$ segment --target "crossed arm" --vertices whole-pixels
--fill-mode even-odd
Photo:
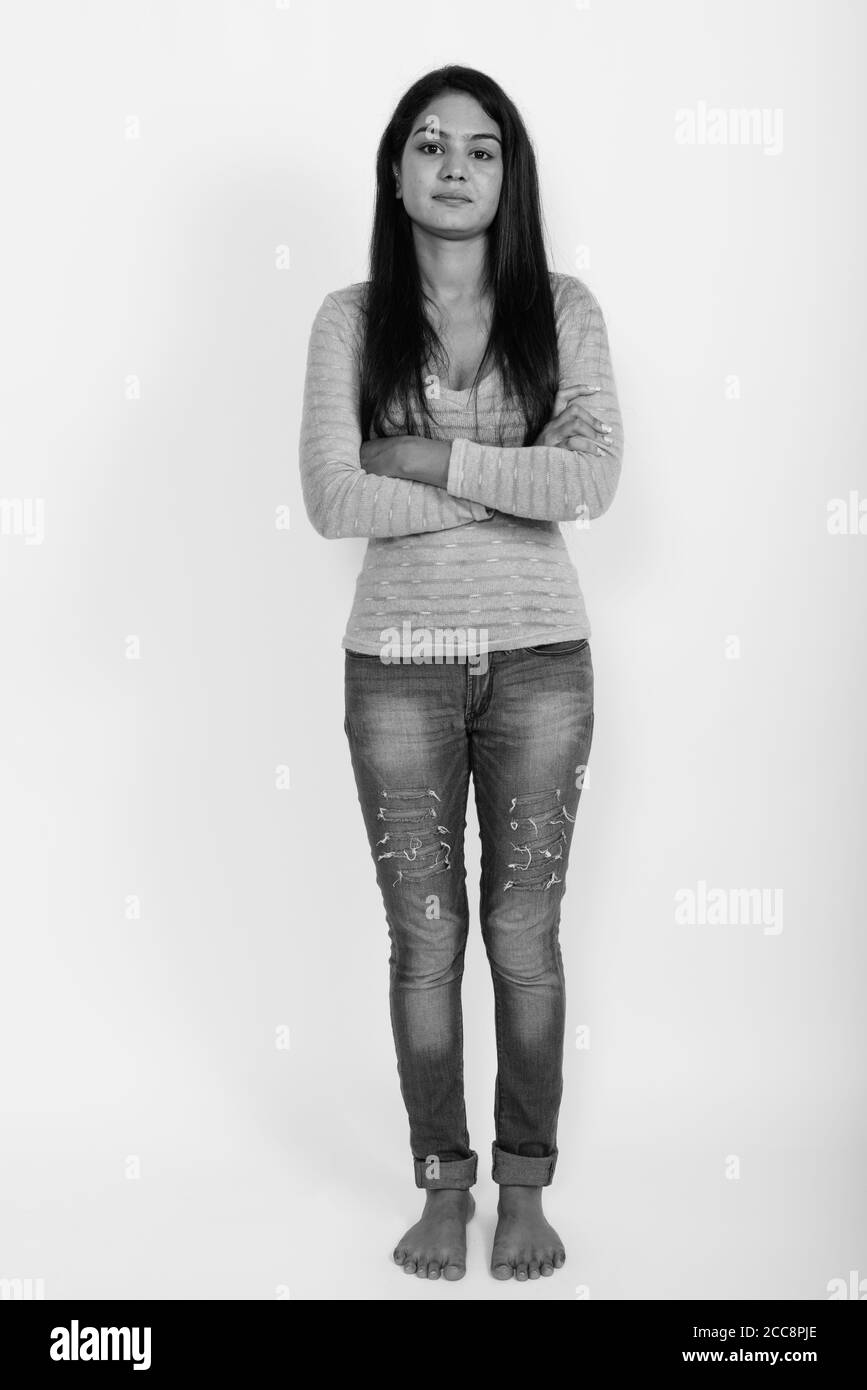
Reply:
[[[334,296],[327,296],[317,315],[310,341],[302,427],[301,462],[305,505],[318,532],[328,537],[413,534],[486,519],[495,510],[520,517],[556,521],[598,517],[609,507],[619,483],[623,445],[623,430],[604,317],[595,295],[574,276],[561,280],[557,332],[561,372],[555,415],[532,446],[484,445],[463,437],[448,441],[402,435],[361,442],[358,421],[357,367],[350,342],[349,324]],[[585,398],[593,413],[579,403]]]
[[[355,537],[392,537],[434,531],[487,519],[490,513],[485,504],[457,498],[438,486],[407,477],[370,474],[362,467],[357,349],[351,324],[337,300],[329,293],[316,314],[309,341],[300,438],[300,464],[303,501],[316,532],[329,539]]]

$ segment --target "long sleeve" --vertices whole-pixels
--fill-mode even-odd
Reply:
[[[352,324],[334,294],[328,294],[316,314],[309,341],[300,434],[300,463],[302,494],[307,514],[317,532],[328,539],[356,537],[394,537],[436,531],[487,519],[490,514],[484,504],[451,496],[445,489],[417,481],[368,474],[361,466],[360,393],[358,359]]]
[[[577,277],[563,276],[557,306],[561,390],[582,384],[602,387],[597,393],[582,394],[578,401],[603,423],[611,426],[611,433],[600,439],[605,453],[597,455],[595,443],[588,439],[581,450],[538,445],[507,447],[480,444],[464,437],[452,442],[446,488],[452,496],[481,503],[509,515],[541,520],[560,521],[599,517],[610,506],[620,480],[623,445],[623,430],[604,317],[596,297]]]

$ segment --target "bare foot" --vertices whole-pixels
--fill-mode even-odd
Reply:
[[[559,1236],[545,1218],[542,1209],[542,1187],[499,1186],[498,1221],[494,1239],[491,1263],[491,1271],[495,1278],[524,1280],[550,1276],[565,1263],[565,1249]]]
[[[456,1280],[462,1278],[466,1271],[466,1226],[475,1211],[475,1200],[469,1190],[447,1189],[428,1189],[426,1195],[426,1204],[420,1220],[405,1233],[393,1252],[393,1258],[406,1274],[415,1274],[420,1278]]]

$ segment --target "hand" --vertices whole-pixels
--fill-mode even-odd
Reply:
[[[602,453],[612,430],[579,403],[581,395],[595,395],[595,388],[584,385],[558,390],[552,417],[534,442],[535,444]],[[587,440],[592,442],[594,449],[588,451]]]
[[[393,477],[401,477],[400,466],[400,443],[404,436],[389,436],[361,442],[360,461],[362,469],[371,475]]]
[[[360,460],[363,470],[373,475],[394,477],[423,482],[446,488],[451,447],[451,441],[435,440],[420,436],[396,435],[363,442],[360,449]]]

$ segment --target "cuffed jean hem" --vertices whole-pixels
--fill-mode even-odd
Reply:
[[[492,1179],[496,1184],[505,1185],[546,1186],[552,1182],[558,1155],[558,1149],[546,1157],[525,1157],[501,1150],[494,1141],[492,1145]]]
[[[457,1160],[440,1161],[434,1153],[424,1159],[413,1158],[416,1187],[428,1189],[467,1189],[477,1182],[478,1154],[471,1149],[469,1158]]]

